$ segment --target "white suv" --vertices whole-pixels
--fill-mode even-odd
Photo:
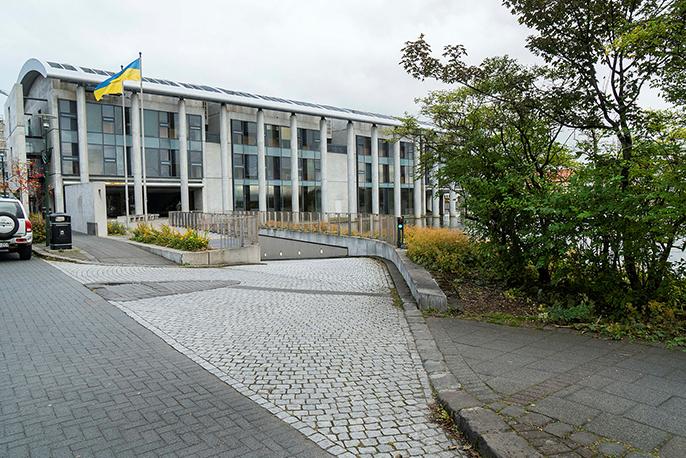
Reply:
[[[27,260],[31,258],[32,252],[32,242],[33,238],[31,221],[30,223],[27,213],[19,200],[12,198],[6,198],[0,197],[0,252],[17,252],[22,260]]]

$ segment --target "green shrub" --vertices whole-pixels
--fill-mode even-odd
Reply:
[[[138,224],[134,230],[132,239],[138,242],[157,245],[176,249],[184,251],[200,251],[207,250],[209,246],[209,238],[199,234],[196,230],[189,229],[182,233],[164,224],[160,229],[155,228],[151,225],[147,224]]]
[[[583,296],[577,304],[571,305],[563,304],[558,302],[550,306],[543,307],[539,317],[542,321],[559,324],[583,323],[591,321],[594,316],[594,307],[592,302]]]
[[[108,235],[126,235],[127,231],[125,225],[119,222],[115,221],[110,221],[107,225],[107,229]]]
[[[28,216],[32,224],[33,240],[34,243],[41,243],[45,242],[46,238],[46,226],[44,216],[40,213],[32,213]]]

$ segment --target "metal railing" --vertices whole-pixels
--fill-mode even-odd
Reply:
[[[398,229],[398,219],[393,215],[357,213],[286,212],[282,211],[230,211],[225,213],[169,212],[169,223],[173,226],[191,228],[220,236],[222,246],[227,248],[244,246],[258,243],[258,229],[268,229],[323,233],[332,235],[360,237],[381,240],[393,245],[397,245]],[[404,216],[405,226],[463,228],[461,218],[443,218],[430,216],[419,218]]]
[[[259,215],[261,228],[272,229],[282,229],[303,232],[315,232],[341,236],[352,236],[382,240],[395,245],[397,241],[397,218],[392,215],[384,215],[340,213],[301,212],[297,213],[289,212],[267,211],[265,212],[255,212]]]
[[[207,233],[210,239],[210,245],[214,248],[231,249],[244,247],[258,244],[258,223],[259,219],[257,215],[245,214],[239,215],[224,213],[211,213],[171,211],[169,215],[169,226],[188,228]]]

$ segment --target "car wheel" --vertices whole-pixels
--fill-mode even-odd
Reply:
[[[7,212],[0,212],[0,240],[8,240],[18,231],[19,227],[19,222],[17,218],[14,214]]]
[[[33,246],[29,245],[28,246],[24,246],[22,247],[18,250],[19,256],[21,260],[30,260],[32,256],[32,247]]]

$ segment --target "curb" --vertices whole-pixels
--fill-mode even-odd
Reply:
[[[79,259],[69,257],[67,256],[59,255],[46,251],[43,247],[39,248],[34,245],[32,248],[34,254],[41,258],[48,260],[67,262],[80,264],[97,265],[104,265],[97,262]]]
[[[403,309],[423,365],[438,402],[448,411],[459,429],[482,456],[490,458],[531,457],[543,457],[540,453],[528,444],[526,440],[517,434],[498,414],[487,408],[478,400],[465,391],[457,379],[450,371],[441,352],[438,347],[422,314],[412,296],[401,274],[391,262],[384,260],[403,304]]]

